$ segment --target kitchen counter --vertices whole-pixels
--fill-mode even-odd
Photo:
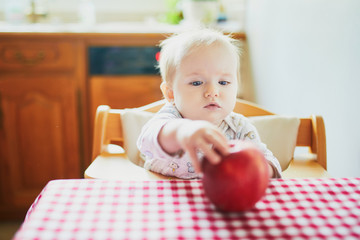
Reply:
[[[87,47],[92,46],[99,46],[120,45],[124,46],[131,45],[158,45],[159,41],[164,39],[167,35],[189,29],[189,26],[183,24],[175,25],[160,23],[152,21],[145,22],[116,22],[100,23],[90,26],[77,23],[55,24],[44,24],[40,23],[32,24],[9,24],[5,22],[0,22],[0,38],[3,39],[21,38],[25,41],[32,41],[35,39],[57,39],[59,38],[71,40],[86,41]],[[217,25],[216,28],[225,32],[232,33],[233,37],[237,39],[245,40],[246,36],[244,32],[241,29],[240,25],[234,22],[228,22],[225,24]]]
[[[114,22],[98,23],[94,25],[86,25],[78,23],[50,24],[34,23],[36,24],[11,24],[4,22],[0,22],[0,32],[12,33],[10,32],[19,33],[28,33],[32,32],[41,33],[170,33],[182,31],[190,28],[191,26],[185,24],[173,25],[158,22],[154,21],[146,21],[142,22]],[[221,30],[225,32],[243,32],[243,31],[239,23],[235,22],[227,22],[225,23],[216,25],[213,27]]]

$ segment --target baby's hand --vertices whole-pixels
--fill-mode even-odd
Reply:
[[[198,120],[196,121],[183,121],[178,130],[176,136],[177,141],[183,150],[189,153],[194,167],[197,172],[200,172],[200,161],[197,155],[197,151],[201,151],[205,156],[211,163],[216,164],[221,161],[221,156],[229,154],[229,148],[227,140],[222,132],[215,126],[207,121]]]

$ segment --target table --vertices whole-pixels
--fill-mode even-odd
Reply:
[[[48,183],[31,207],[23,224],[13,239],[159,239],[234,239],[238,238],[247,239],[360,239],[360,178],[330,178],[310,179],[271,179],[266,194],[255,206],[252,210],[239,213],[224,213],[217,211],[204,194],[201,181],[169,181],[165,180],[149,181],[120,181],[79,179],[75,180],[55,180]]]

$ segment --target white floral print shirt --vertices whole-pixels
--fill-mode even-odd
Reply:
[[[186,152],[179,151],[178,153],[170,155],[162,149],[158,142],[158,135],[162,127],[169,121],[173,119],[182,118],[181,114],[178,111],[172,104],[167,103],[157,114],[144,125],[138,139],[137,144],[141,154],[145,161],[144,168],[168,176],[172,176],[185,179],[199,178],[200,176],[193,168],[190,158]],[[219,127],[225,135],[227,139],[231,140],[235,139],[246,140],[250,141],[256,144],[263,153],[265,157],[273,168],[276,177],[281,177],[281,168],[279,162],[269,149],[261,141],[258,133],[256,129],[247,118],[240,114],[232,112],[221,122]]]

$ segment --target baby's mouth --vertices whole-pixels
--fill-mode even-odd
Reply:
[[[219,104],[215,103],[211,103],[207,104],[204,108],[211,109],[216,109],[221,108]]]

